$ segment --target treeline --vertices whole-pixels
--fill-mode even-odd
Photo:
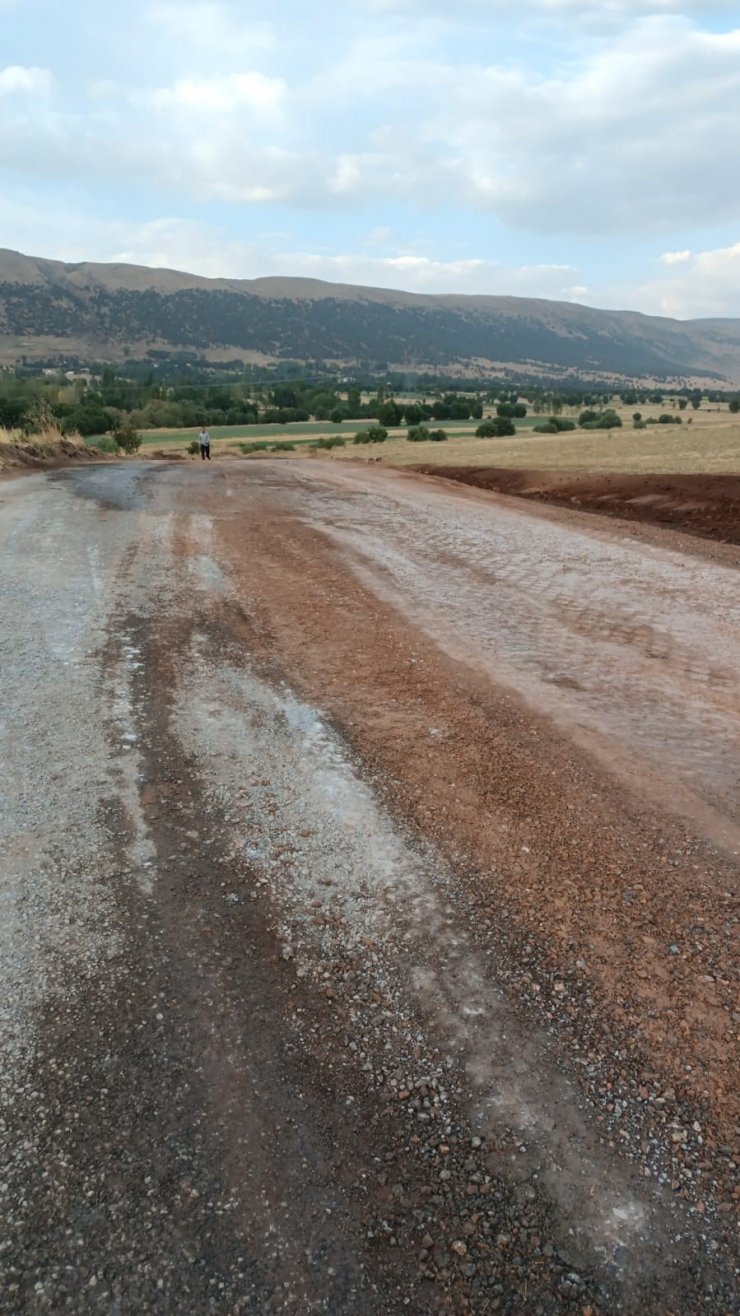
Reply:
[[[429,401],[396,401],[386,384],[378,384],[370,397],[357,385],[340,388],[331,381],[292,380],[268,386],[243,381],[199,383],[146,378],[139,381],[116,373],[111,367],[105,367],[99,378],[64,380],[34,377],[9,377],[0,380],[0,427],[24,429],[37,425],[40,410],[64,432],[75,432],[85,436],[108,434],[126,423],[138,430],[268,424],[282,425],[313,420],[339,424],[348,420],[375,421],[389,428],[419,424],[426,420],[477,420],[483,415],[483,398],[450,392]]]
[[[354,421],[390,428],[424,426],[429,422],[461,422],[480,419],[494,407],[499,420],[524,417],[527,407],[550,424],[567,412],[592,411],[601,417],[618,400],[626,406],[672,406],[676,410],[698,409],[703,402],[728,404],[732,412],[740,412],[740,398],[725,393],[688,388],[669,392],[652,389],[611,390],[584,386],[558,390],[539,387],[526,388],[526,404],[512,383],[397,374],[356,376],[349,380],[330,373],[310,373],[306,363],[271,369],[243,366],[238,362],[219,364],[146,360],[116,368],[101,363],[84,372],[21,369],[0,375],[0,427],[36,431],[40,417],[64,431],[90,436],[120,432],[123,427],[140,430],[274,424],[278,426],[315,419],[333,424]]]

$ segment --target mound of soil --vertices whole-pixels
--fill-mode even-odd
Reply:
[[[465,467],[441,467],[436,465],[416,468],[425,473],[516,496],[536,499],[627,519],[667,526],[695,535],[733,544],[740,544],[740,474],[596,474],[585,472]]]
[[[73,464],[104,460],[106,456],[80,442],[65,438],[56,443],[36,442],[31,439],[18,443],[0,443],[0,473],[30,469],[56,468]]]

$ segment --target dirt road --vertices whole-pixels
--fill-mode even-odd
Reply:
[[[735,551],[399,473],[319,462],[131,464],[39,475],[0,486],[0,754],[0,1098],[2,1102],[0,1309],[14,1313],[405,1312],[729,1313],[736,1300],[732,1231],[737,1200],[736,899],[740,846],[740,594]]]

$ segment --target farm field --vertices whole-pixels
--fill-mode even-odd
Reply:
[[[397,466],[437,465],[493,466],[520,469],[578,470],[599,473],[740,473],[740,421],[734,419],[724,424],[695,424],[691,426],[657,426],[644,430],[578,431],[552,435],[518,433],[516,437],[501,439],[478,439],[466,434],[453,437],[446,443],[410,444],[407,440],[392,438],[373,452],[384,461]],[[330,453],[334,460],[357,457],[357,448],[339,448]]]
[[[303,422],[283,425],[268,424],[245,425],[222,427],[218,426],[208,427],[213,443],[220,447],[228,447],[244,442],[275,441],[309,442],[322,437],[342,437],[351,440],[357,432],[378,422],[366,418],[334,424],[328,421]],[[187,429],[162,429],[142,431],[143,445],[167,449],[189,443],[198,437],[198,427]],[[480,421],[465,422],[428,422],[431,428],[443,427],[450,435],[473,437]],[[517,422],[519,428],[531,430],[542,418],[534,415]],[[405,437],[405,427],[396,432]]]
[[[503,439],[477,439],[474,434],[479,422],[430,422],[447,430],[448,443],[408,443],[405,429],[393,430],[384,445],[358,448],[351,443],[355,433],[372,422],[353,421],[335,425],[325,422],[309,422],[283,426],[265,425],[211,428],[214,455],[237,454],[241,443],[290,441],[296,448],[294,456],[309,456],[311,443],[322,437],[344,437],[347,446],[331,451],[333,460],[380,460],[395,466],[436,465],[495,466],[516,469],[577,470],[598,473],[740,473],[740,418],[723,411],[693,413],[691,424],[655,425],[636,431],[631,426],[631,408],[620,408],[624,428],[611,431],[572,431],[554,435],[535,435],[532,430],[544,418],[532,415],[517,422],[517,436]],[[142,449],[174,452],[196,438],[197,429],[145,431]]]

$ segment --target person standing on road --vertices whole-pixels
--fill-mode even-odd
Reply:
[[[199,441],[201,457],[203,461],[211,459],[210,454],[210,435],[204,424],[199,435]]]

